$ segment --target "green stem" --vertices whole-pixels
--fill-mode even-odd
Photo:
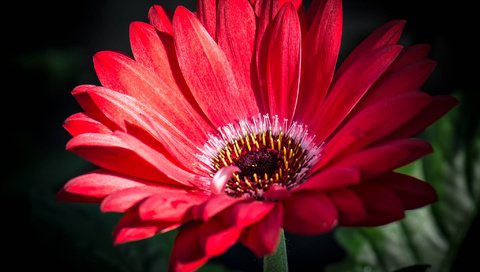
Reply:
[[[263,262],[264,266],[263,267],[263,271],[266,272],[288,272],[288,263],[286,249],[284,232],[283,229],[280,232],[280,241],[278,246],[276,252],[271,255],[267,256],[264,257]]]

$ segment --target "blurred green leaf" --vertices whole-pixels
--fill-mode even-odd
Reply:
[[[430,264],[430,272],[449,271],[463,241],[479,210],[480,204],[480,131],[476,122],[470,123],[464,121],[468,118],[469,109],[463,108],[470,103],[461,98],[460,106],[427,130],[422,137],[426,138],[433,145],[434,153],[419,161],[400,169],[400,171],[417,177],[426,180],[434,186],[439,196],[439,201],[433,205],[417,210],[408,212],[404,220],[381,227],[371,228],[341,228],[336,233],[337,239],[347,252],[347,257],[340,263],[332,265],[327,268],[328,272],[347,271],[393,271],[410,265],[421,264]],[[424,270],[405,270],[409,271],[426,271]]]

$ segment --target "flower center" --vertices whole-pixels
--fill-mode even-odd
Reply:
[[[313,143],[313,137],[308,137],[308,131],[305,126],[294,123],[289,126],[286,119],[281,125],[276,116],[272,118],[267,115],[253,118],[251,122],[246,120],[240,121],[237,126],[231,125],[220,128],[221,137],[212,136],[199,157],[205,164],[204,168],[212,178],[223,168],[234,166],[241,171],[232,173],[224,185],[224,193],[234,197],[248,196],[260,200],[265,199],[265,194],[271,187],[290,189],[302,183],[309,168],[319,157],[320,147]]]

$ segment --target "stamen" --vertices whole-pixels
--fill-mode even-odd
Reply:
[[[218,128],[219,136],[210,135],[209,139],[202,149],[198,157],[203,163],[200,168],[212,177],[211,192],[217,194],[223,192],[233,197],[247,196],[260,200],[272,200],[271,196],[266,199],[265,194],[272,188],[281,193],[281,188],[288,190],[302,183],[309,169],[320,157],[321,146],[314,144],[313,137],[308,134],[308,128],[294,121],[290,126],[287,119],[280,122],[278,116],[259,115],[249,120],[241,120],[237,125],[231,124]]]

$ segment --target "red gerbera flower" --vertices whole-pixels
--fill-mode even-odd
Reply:
[[[95,69],[102,86],[81,85],[72,93],[85,111],[68,117],[64,126],[73,136],[66,148],[102,168],[72,179],[58,195],[64,200],[100,202],[102,211],[126,213],[114,232],[116,244],[142,239],[180,227],[171,258],[171,270],[193,270],[239,241],[259,256],[272,253],[276,247],[281,229],[298,234],[322,234],[338,226],[377,226],[401,219],[405,210],[421,207],[437,200],[434,190],[424,181],[392,171],[431,152],[431,146],[425,141],[411,138],[452,108],[456,103],[454,98],[446,96],[433,97],[419,90],[436,64],[427,58],[428,45],[416,45],[405,48],[397,44],[405,22],[393,21],[378,29],[361,43],[335,71],[342,32],[342,8],[340,0],[317,0],[305,11],[300,1],[250,0],[199,0],[197,13],[193,13],[182,7],[177,8],[171,20],[160,6],[153,6],[149,13],[150,24],[139,22],[131,24],[130,37],[134,59],[116,52],[99,52],[94,57]]]

